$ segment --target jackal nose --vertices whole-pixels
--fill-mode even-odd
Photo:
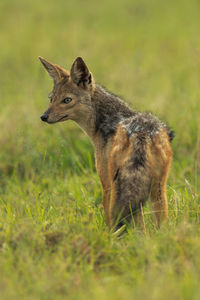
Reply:
[[[41,118],[42,121],[47,122],[48,118],[48,115],[45,113],[43,113],[40,118]]]

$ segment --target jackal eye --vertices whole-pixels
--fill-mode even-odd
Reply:
[[[65,103],[66,104],[72,101],[72,98],[70,97],[65,97],[67,98],[63,99],[61,103]]]

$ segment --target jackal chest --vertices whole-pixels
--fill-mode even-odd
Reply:
[[[108,167],[108,163],[109,154],[111,147],[111,141],[104,145],[104,143],[96,143],[95,148],[95,159],[97,172],[100,178],[103,188],[105,188],[109,186]]]

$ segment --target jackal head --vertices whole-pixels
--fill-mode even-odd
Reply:
[[[53,80],[54,84],[53,90],[49,95],[50,103],[49,107],[41,116],[42,121],[46,122],[51,124],[67,120],[73,120],[79,122],[81,118],[86,118],[88,113],[91,108],[91,98],[93,93],[94,87],[94,82],[91,74],[88,68],[82,58],[80,57],[77,58],[72,65],[70,72],[67,71],[58,65],[50,63],[41,57],[39,57],[41,62],[48,73]]]

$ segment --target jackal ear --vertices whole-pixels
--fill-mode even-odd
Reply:
[[[62,80],[63,78],[68,77],[69,77],[69,74],[61,67],[55,64],[53,64],[47,61],[43,58],[39,56],[39,58],[42,64],[47,71],[51,78],[53,79],[54,83],[55,84]]]
[[[79,86],[80,86],[85,89],[87,89],[92,86],[92,75],[89,70],[85,63],[81,57],[77,57],[73,64],[71,68],[70,74],[73,82]]]

